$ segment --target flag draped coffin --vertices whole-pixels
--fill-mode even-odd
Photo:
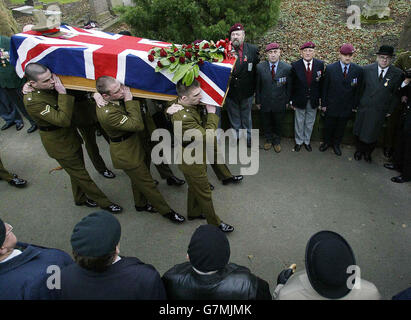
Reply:
[[[25,65],[36,62],[46,65],[53,73],[63,76],[69,76],[95,80],[104,75],[111,76],[128,86],[142,93],[141,97],[151,97],[155,99],[170,100],[176,96],[175,83],[171,82],[174,75],[165,70],[155,73],[156,61],[150,62],[148,58],[148,51],[154,47],[171,47],[170,43],[123,35],[115,34],[94,30],[86,30],[64,25],[60,27],[61,35],[57,37],[40,36],[32,31],[17,34],[12,36],[10,53],[11,63],[15,66],[16,72],[20,77],[24,76]],[[227,91],[232,69],[235,60],[231,59],[218,63],[205,62],[201,65],[198,80],[201,84],[202,94],[202,102],[213,105],[222,105]],[[89,81],[94,87],[96,82]],[[85,91],[91,88],[84,87]]]

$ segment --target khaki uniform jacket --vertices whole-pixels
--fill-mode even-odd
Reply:
[[[37,90],[24,96],[24,104],[29,114],[39,127],[47,127],[56,126],[62,128],[51,131],[40,131],[40,136],[43,144],[49,156],[55,159],[65,159],[74,155],[81,146],[82,140],[77,131],[71,127],[71,122],[74,103],[74,97],[66,94],[59,94],[53,90]]]
[[[410,68],[411,68],[411,51],[407,51],[402,53],[398,56],[398,57],[394,65],[404,71],[405,71]]]
[[[209,129],[216,130],[218,126],[219,117],[215,114],[211,113],[207,114],[206,118],[206,122],[203,123],[201,114],[204,107],[202,106],[184,106],[183,104],[184,109],[177,112],[172,115],[173,124],[178,121],[181,121],[182,129],[182,137],[184,137],[185,132],[191,129],[195,129],[201,132],[203,140],[203,164],[190,164],[186,163],[183,156],[182,164],[180,167],[181,171],[188,174],[197,172],[197,166],[206,166],[206,130]],[[191,146],[189,141],[182,141],[183,151],[183,155],[191,149],[192,149],[191,154],[193,158],[195,155],[195,148]]]
[[[329,300],[316,292],[311,285],[307,274],[305,270],[302,270],[291,276],[285,285],[279,284],[274,291],[273,298],[276,300]],[[378,290],[374,284],[361,278],[360,286],[358,289],[354,287],[347,295],[337,300],[380,300],[381,296]]]
[[[110,101],[106,106],[96,108],[97,117],[102,127],[111,138],[116,138],[135,132],[134,134],[125,140],[120,142],[114,142],[110,141],[110,152],[114,168],[121,169],[133,169],[138,167],[144,163],[144,150],[142,146],[141,137],[136,133],[144,130],[144,125],[140,108],[140,102],[133,100],[124,103],[120,102],[118,105]]]

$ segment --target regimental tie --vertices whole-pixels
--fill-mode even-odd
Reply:
[[[275,66],[276,65],[272,64],[271,69],[272,80],[276,79],[275,78],[275,74],[276,76],[275,71]]]
[[[307,62],[306,77],[306,79],[308,87],[312,86],[311,85],[312,79],[312,72],[310,68],[310,62]]]
[[[381,70],[380,76],[379,77],[379,81],[382,81],[383,79],[384,74],[384,70]]]
[[[345,64],[344,71],[344,78],[348,77],[347,76],[347,67]]]

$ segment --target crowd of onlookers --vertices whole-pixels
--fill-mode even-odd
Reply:
[[[97,211],[83,218],[75,225],[71,237],[71,244],[74,261],[69,254],[60,250],[41,247],[17,241],[11,225],[0,220],[0,300],[36,299],[87,300],[261,300],[318,300],[333,299],[356,300],[378,300],[382,297],[374,284],[361,278],[360,273],[353,250],[347,241],[340,235],[331,231],[319,231],[308,240],[305,252],[305,269],[295,272],[295,264],[281,271],[278,276],[275,289],[271,291],[268,283],[251,272],[248,268],[230,262],[230,245],[225,233],[216,226],[206,224],[200,226],[194,231],[187,249],[187,261],[170,268],[161,278],[156,268],[133,257],[120,256],[121,225],[115,216],[106,211]],[[411,287],[395,295],[392,299],[411,299]]]

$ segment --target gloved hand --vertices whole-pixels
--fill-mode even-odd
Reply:
[[[293,264],[287,269],[285,269],[281,271],[277,278],[277,285],[280,284],[286,285],[285,284],[288,280],[294,273],[296,269],[296,265],[294,264]]]

